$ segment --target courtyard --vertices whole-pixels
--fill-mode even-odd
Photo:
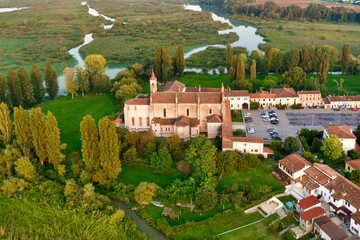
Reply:
[[[260,109],[258,110],[243,110],[243,114],[249,112],[253,120],[254,121],[245,123],[245,128],[255,128],[255,134],[247,134],[248,137],[260,137],[266,139],[272,139],[266,129],[273,128],[279,133],[281,138],[285,138],[289,136],[297,136],[298,131],[305,128],[322,131],[325,124],[342,125],[347,125],[354,130],[360,121],[360,112],[354,112],[349,109],[342,110],[337,112],[330,109],[310,109],[292,110],[294,109],[280,110],[275,109],[267,110]],[[263,121],[260,115],[262,111],[271,111],[271,110],[275,111],[279,120],[279,125],[273,125],[268,122]]]

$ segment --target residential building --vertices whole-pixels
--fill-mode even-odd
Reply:
[[[319,91],[299,91],[298,94],[300,102],[301,103],[303,107],[310,106],[322,106],[323,104],[323,100],[321,96],[321,92]]]
[[[360,212],[356,212],[356,213],[352,215],[350,223],[350,231],[354,234],[360,237]]]
[[[229,100],[230,102],[230,109],[233,110],[249,109],[250,107],[250,95],[248,90],[235,90],[231,91],[229,90],[225,90],[225,99]]]
[[[259,91],[254,94],[250,94],[250,100],[254,102],[259,102],[260,106],[263,107],[272,107],[276,106],[276,94],[267,92],[268,91],[261,91],[263,90]]]
[[[354,171],[355,170],[360,170],[360,159],[356,159],[354,160],[350,160],[345,162],[345,171],[350,172]]]
[[[299,200],[298,201],[296,205],[296,211],[299,213],[301,213],[309,210],[316,207],[321,207],[321,202],[315,196],[311,195],[303,199]]]
[[[320,207],[316,207],[304,212],[303,212],[299,214],[299,219],[300,227],[307,233],[311,232],[314,228],[314,220],[318,218],[326,215],[326,211],[324,210]]]
[[[350,150],[355,149],[359,149],[359,145],[356,143],[356,139],[357,139],[352,130],[346,125],[324,125],[324,128],[323,139],[329,138],[330,135],[336,135],[339,139],[341,141],[344,152],[346,153]]]
[[[331,96],[331,95],[323,99],[325,109],[336,108],[360,108],[360,97],[359,95],[355,96]]]
[[[347,239],[348,236],[344,230],[342,229],[332,221],[326,216],[322,216],[324,217],[320,217],[315,220],[314,221],[314,229],[315,237],[326,240],[342,240]]]
[[[276,104],[281,105],[291,106],[295,104],[299,104],[300,103],[300,99],[298,95],[293,88],[270,88],[270,93],[276,94]]]

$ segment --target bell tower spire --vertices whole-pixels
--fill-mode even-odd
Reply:
[[[155,75],[153,68],[152,71],[152,75],[150,79],[150,93],[156,93],[157,91],[157,79]]]

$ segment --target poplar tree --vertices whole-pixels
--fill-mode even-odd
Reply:
[[[235,79],[236,81],[237,67],[237,59],[238,59],[237,57],[233,57],[232,60],[232,62],[230,72],[230,83],[234,81]]]
[[[100,120],[98,124],[99,128],[99,138],[100,136],[99,144],[100,154],[99,158],[100,160],[100,164],[108,180],[112,180],[116,178],[121,171],[121,163],[119,157],[120,148],[118,140],[118,137],[116,133],[116,129],[114,123],[110,121],[108,117],[105,117]]]
[[[165,82],[169,81],[172,74],[172,61],[169,49],[168,47],[164,47],[162,51],[162,78],[163,82]]]
[[[305,72],[308,73],[309,73],[311,68],[310,55],[309,47],[305,44],[302,49],[301,54],[301,61],[300,65]]]
[[[243,81],[244,79],[245,81],[245,66],[244,59],[240,57],[238,61],[238,68],[237,72],[238,70],[237,77],[238,75],[237,80]]]
[[[231,43],[228,43],[226,49],[226,66],[228,73],[230,73],[233,59],[233,50],[230,44]]]
[[[175,58],[175,64],[176,68],[175,71],[178,76],[182,76],[183,73],[185,68],[185,62],[183,46],[180,44],[179,44],[176,49]]]
[[[250,75],[251,82],[254,82],[256,79],[257,70],[256,69],[256,60],[252,60],[252,64],[250,68],[251,77]]]
[[[9,103],[8,88],[8,86],[6,80],[4,76],[0,74],[0,104],[1,102],[8,103]]]
[[[90,83],[85,71],[80,65],[77,65],[75,68],[75,76],[76,74],[75,80],[77,87],[78,85],[78,89],[82,94],[83,97],[84,95],[84,93],[89,91],[89,87]]]
[[[14,108],[14,121],[16,137],[16,141],[19,146],[22,150],[23,154],[26,158],[30,156],[30,151],[33,146],[32,137],[30,126],[29,119],[26,113],[22,107],[20,106],[19,108],[17,107]]]
[[[155,73],[159,82],[163,82],[162,77],[162,50],[159,46],[156,50],[155,57]]]
[[[63,168],[59,168],[61,164],[65,158],[65,155],[60,152],[66,148],[66,144],[62,144],[60,138],[60,132],[59,130],[57,121],[54,115],[49,111],[48,110],[47,116],[46,131],[45,129],[46,137],[46,147],[47,151],[48,161],[51,165],[52,163],[56,170],[57,169],[61,176],[62,175],[64,174],[60,171]]]
[[[45,95],[46,90],[45,90],[42,79],[42,75],[41,70],[37,65],[33,64],[31,68],[31,81],[33,93],[33,96],[37,103],[41,103],[42,102]]]
[[[271,67],[273,54],[271,53],[273,52],[272,49],[272,43],[271,45],[270,43],[266,45],[265,57],[266,63],[266,71],[269,72]]]
[[[19,106],[23,104],[22,97],[21,89],[20,85],[20,81],[15,71],[11,70],[9,70],[8,73],[8,82],[10,93],[11,99],[14,107],[15,106]]]
[[[2,140],[6,143],[7,143],[11,144],[12,138],[12,122],[10,116],[10,112],[8,107],[3,101],[0,105],[0,136]]]
[[[74,77],[75,79],[75,70],[67,67],[68,68],[65,68],[63,72],[65,79],[65,87],[68,93],[70,93],[72,97],[73,100],[74,96],[74,95],[78,89],[78,87],[76,83]]]
[[[47,61],[45,65],[45,80],[47,92],[48,93],[51,100],[54,100],[55,96],[57,95],[59,90],[58,77],[56,72],[53,67],[49,61]]]
[[[324,84],[326,82],[327,78],[327,76],[329,68],[329,57],[328,53],[324,53],[322,59],[322,60],[319,67],[319,82],[320,84]]]
[[[82,156],[86,167],[88,171],[93,172],[97,169],[98,169],[100,165],[99,162],[99,149],[98,130],[96,126],[95,120],[89,115],[88,115],[83,118],[83,120],[80,124],[80,128],[82,145]]]
[[[22,67],[17,70],[17,74],[20,81],[20,85],[23,99],[24,106],[28,107],[31,106],[32,100],[32,92],[30,78],[29,73],[25,70],[26,69]]]
[[[43,165],[48,156],[47,147],[46,125],[47,125],[43,114],[40,107],[35,109],[31,109],[30,112],[29,120],[31,132],[31,134],[33,138],[33,143],[35,150],[36,155],[39,159],[41,164]]]
[[[350,48],[349,44],[344,44],[342,52],[342,60],[341,64],[342,70],[342,74],[347,73],[348,71],[351,59],[350,54]]]

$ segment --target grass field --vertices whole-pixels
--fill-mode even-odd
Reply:
[[[62,97],[58,98],[53,101],[48,101],[40,105],[39,105],[44,113],[51,111],[57,119],[61,134],[61,140],[68,145],[64,153],[68,154],[74,151],[80,152],[81,148],[80,131],[80,123],[85,115],[92,115],[96,122],[101,118],[113,112],[119,105],[118,101],[111,95],[97,95],[88,94],[83,97],[79,96],[75,97],[72,101],[71,96]]]

